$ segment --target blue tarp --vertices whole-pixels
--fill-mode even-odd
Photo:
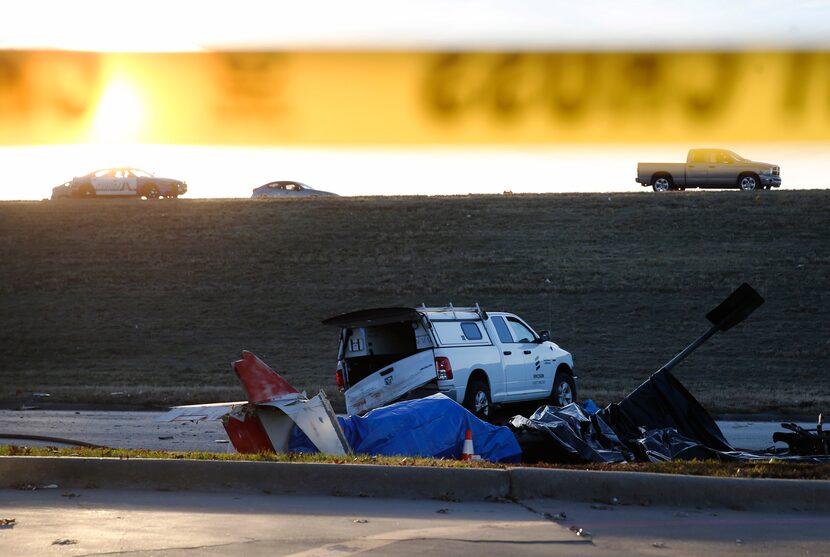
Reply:
[[[592,399],[588,399],[583,401],[581,405],[582,411],[587,414],[595,414],[601,410]]]
[[[471,429],[475,453],[485,460],[493,462],[516,463],[521,462],[521,450],[514,434],[506,427],[493,425],[479,419],[456,402],[440,393],[426,398],[404,401],[370,411],[364,416],[338,417],[341,425],[354,453],[387,456],[412,456],[454,459],[460,459],[467,429]],[[316,448],[295,425],[288,448],[291,452],[316,452]]]

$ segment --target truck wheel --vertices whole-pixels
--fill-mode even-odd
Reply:
[[[564,406],[576,401],[576,392],[573,380],[568,373],[557,372],[556,376],[550,397],[550,402],[555,406]]]
[[[491,409],[491,403],[489,387],[483,379],[475,378],[468,384],[465,395],[463,406],[478,417],[489,417]]]
[[[740,177],[738,181],[738,185],[742,191],[754,191],[759,185],[759,181],[757,177],[753,175],[745,175]]]
[[[653,187],[653,191],[658,192],[662,192],[669,191],[672,187],[672,183],[670,178],[665,177],[661,177],[656,180],[652,186]]]

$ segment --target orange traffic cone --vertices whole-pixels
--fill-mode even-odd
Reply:
[[[474,451],[472,437],[472,429],[467,429],[461,457],[461,461],[474,460]]]

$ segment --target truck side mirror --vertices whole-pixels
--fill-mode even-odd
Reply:
[[[547,342],[551,340],[550,333],[548,330],[541,330],[539,334],[539,341],[542,342]]]

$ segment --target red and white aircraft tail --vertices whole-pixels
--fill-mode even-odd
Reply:
[[[241,359],[233,363],[233,368],[248,396],[249,403],[257,404],[299,397],[300,393],[281,376],[273,370],[253,353],[248,351],[243,351]]]
[[[265,451],[286,452],[292,429],[295,424],[299,427],[321,452],[340,455],[349,454],[351,450],[334,412],[323,391],[311,399],[296,389],[254,354],[243,350],[242,358],[233,364],[233,368],[248,396],[248,401],[174,407],[159,420],[166,421],[197,421],[209,419],[221,419],[231,442],[239,453],[256,453]]]

